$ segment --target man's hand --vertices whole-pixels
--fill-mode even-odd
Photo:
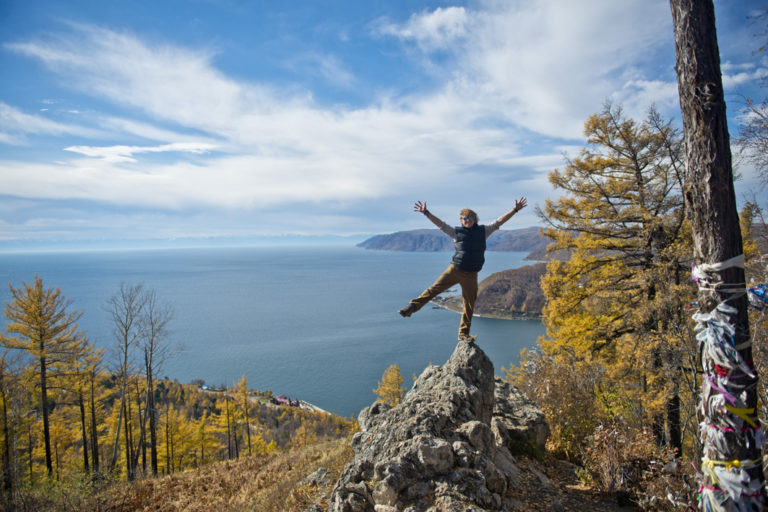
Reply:
[[[521,197],[520,199],[515,201],[515,207],[514,209],[516,212],[519,211],[527,206],[527,200],[525,197]]]
[[[422,213],[426,215],[428,213],[427,206],[426,202],[417,201],[414,205],[414,211]]]

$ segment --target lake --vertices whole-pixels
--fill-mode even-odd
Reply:
[[[396,312],[432,283],[450,262],[451,252],[427,253],[372,251],[345,246],[219,248],[125,251],[0,254],[0,299],[4,303],[11,298],[6,282],[18,287],[40,275],[46,287],[61,288],[63,294],[72,301],[72,308],[84,312],[79,325],[96,346],[109,349],[115,344],[105,302],[118,291],[120,284],[141,284],[156,291],[160,301],[171,305],[175,312],[168,341],[183,349],[166,362],[157,375],[186,382],[201,378],[211,386],[230,385],[246,374],[249,387],[304,400],[336,414],[354,416],[377,398],[373,391],[387,366],[398,363],[409,389],[412,376],[417,375],[429,364],[443,364],[456,346],[459,314],[427,306],[407,320]],[[475,317],[471,331],[478,336],[477,343],[493,361],[498,374],[512,362],[517,363],[521,349],[534,346],[537,338],[545,333],[542,323],[535,320],[503,320]],[[494,272],[525,265],[525,253],[488,252],[480,280]]]

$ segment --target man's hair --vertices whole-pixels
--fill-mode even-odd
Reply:
[[[474,217],[474,218],[476,222],[478,221],[478,217],[476,213],[472,210],[467,208],[465,208],[461,210],[460,214],[460,218],[467,217]]]

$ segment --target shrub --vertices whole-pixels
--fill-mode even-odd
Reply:
[[[652,433],[645,429],[638,429],[618,420],[608,424],[600,424],[587,439],[583,455],[584,466],[594,484],[605,490],[627,495],[638,505],[645,510],[680,510],[689,507],[696,509],[695,487],[689,483],[694,481],[694,477],[687,475],[682,471],[680,462],[675,458],[671,449],[659,447]]]

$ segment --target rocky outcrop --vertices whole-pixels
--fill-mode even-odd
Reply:
[[[473,341],[461,341],[444,366],[428,366],[399,405],[393,408],[377,402],[359,414],[360,431],[353,439],[354,458],[343,472],[333,491],[329,510],[336,512],[355,512],[511,510],[516,504],[511,489],[519,472],[513,452],[523,447],[541,450],[549,432],[541,412],[513,387],[495,377],[492,362]]]

